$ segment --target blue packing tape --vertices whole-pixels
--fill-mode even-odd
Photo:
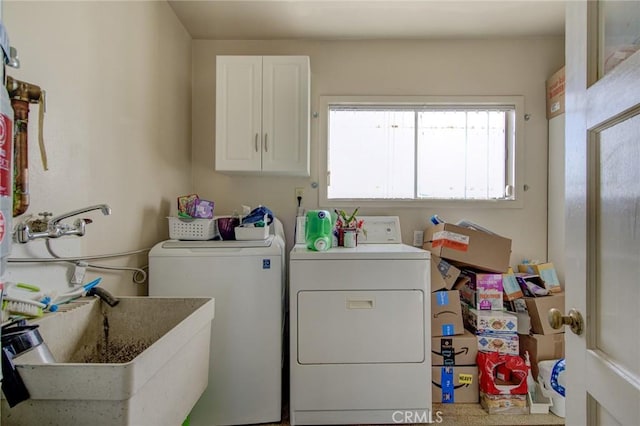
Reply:
[[[441,367],[441,377],[442,399],[442,403],[455,403],[454,390],[454,380],[453,367]]]
[[[439,291],[435,293],[438,295],[436,297],[438,306],[445,306],[449,305],[448,291]]]
[[[453,324],[449,323],[445,324],[443,324],[441,328],[442,336],[451,336],[455,334],[455,330]]]

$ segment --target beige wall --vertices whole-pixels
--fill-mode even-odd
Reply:
[[[81,240],[82,254],[102,254],[145,248],[168,236],[165,216],[174,210],[175,196],[191,192],[191,39],[166,2],[24,2],[4,1],[3,20],[13,44],[18,50],[22,65],[18,70],[10,69],[8,73],[15,78],[39,85],[48,92],[44,134],[49,160],[49,171],[43,171],[37,144],[37,105],[31,108],[29,150],[31,204],[26,214],[50,211],[57,214],[98,203],[108,203],[114,212],[106,218],[97,212],[83,216],[94,220]],[[103,276],[105,287],[120,295],[146,294],[146,285],[133,285],[130,273],[91,271],[90,277]],[[141,265],[147,263],[146,254],[95,263]]]
[[[411,243],[414,229],[423,229],[434,212],[452,222],[464,218],[480,224],[513,239],[511,264],[515,266],[523,257],[546,259],[547,201],[547,123],[545,115],[545,80],[564,63],[564,40],[559,38],[521,40],[427,41],[193,41],[193,169],[194,191],[206,198],[215,200],[218,214],[230,213],[242,204],[268,206],[284,221],[288,244],[292,243],[295,210],[294,187],[305,187],[304,207],[309,209],[318,207],[318,194],[309,184],[318,180],[318,120],[311,119],[311,178],[229,176],[214,172],[215,116],[215,55],[256,55],[293,54],[310,56],[312,78],[311,101],[313,111],[317,111],[320,95],[524,95],[525,111],[532,116],[525,124],[525,182],[530,189],[524,193],[524,209],[437,209],[411,208],[363,209],[362,214],[387,214],[400,216],[404,243]]]
[[[318,109],[319,95],[366,94],[461,95],[524,95],[526,112],[533,118],[525,124],[526,159],[525,182],[528,186],[523,209],[431,209],[415,208],[363,210],[363,214],[400,214],[405,242],[411,242],[413,229],[423,229],[430,215],[436,213],[453,222],[466,217],[513,239],[512,265],[523,257],[542,258],[546,256],[547,201],[547,122],[545,118],[544,80],[563,64],[563,39],[447,41],[193,41],[165,2],[3,2],[3,20],[22,61],[22,69],[9,71],[13,77],[37,84],[48,91],[45,133],[50,171],[43,171],[35,139],[37,106],[31,108],[30,175],[31,205],[27,214],[49,211],[59,213],[93,204],[110,203],[114,213],[106,218],[97,213],[86,215],[95,220],[81,240],[82,254],[109,253],[149,247],[168,236],[165,216],[173,212],[176,195],[193,192],[215,201],[219,215],[239,209],[241,204],[269,206],[283,220],[291,246],[295,208],[294,187],[305,187],[304,208],[317,208],[317,192],[309,185],[318,178],[318,124],[312,119],[311,178],[228,176],[214,172],[215,96],[215,54],[303,54],[311,57],[312,81],[312,112]],[[90,276],[105,276],[105,286],[118,294],[146,294],[146,287],[132,284],[130,274],[92,271]],[[145,265],[146,254],[105,263]]]
[[[548,198],[548,257],[553,260],[560,281],[564,286],[565,254],[565,180],[564,176],[565,172],[565,114],[562,114],[549,120],[549,182],[548,189],[549,193]]]

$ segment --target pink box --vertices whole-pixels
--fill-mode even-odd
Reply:
[[[503,310],[503,287],[502,274],[490,273],[484,273],[467,270],[463,270],[462,273],[467,280],[466,284],[471,290],[475,290],[475,308],[479,310]]]

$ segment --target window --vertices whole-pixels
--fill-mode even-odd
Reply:
[[[521,97],[426,98],[404,97],[321,97],[324,138],[321,134],[326,161],[326,179],[321,184],[321,204],[339,205],[340,201],[389,205],[400,203],[419,205],[455,202],[502,204],[517,202],[516,154],[521,136],[518,129],[523,101]]]

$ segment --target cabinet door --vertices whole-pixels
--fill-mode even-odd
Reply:
[[[217,171],[260,171],[262,167],[262,132],[261,128],[262,88],[262,56],[217,56],[216,71],[216,118],[215,163]]]
[[[294,175],[309,176],[309,101],[310,81],[309,58],[305,56],[264,56],[263,61],[263,100],[262,125],[263,134],[262,146],[263,150],[262,171]]]

